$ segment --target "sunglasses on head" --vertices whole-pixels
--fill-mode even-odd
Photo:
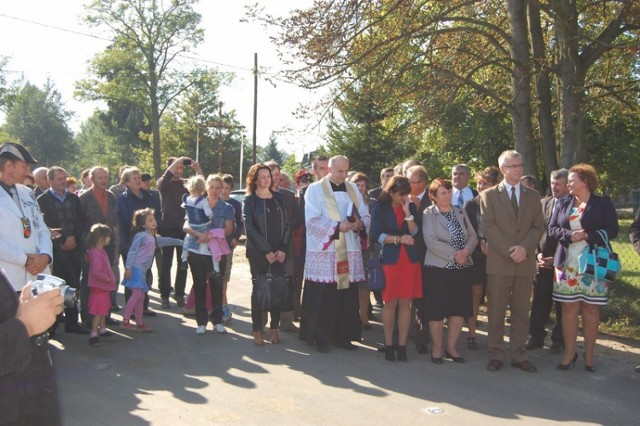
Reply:
[[[299,183],[308,183],[312,182],[312,177],[308,175],[301,177],[299,181],[301,182]]]

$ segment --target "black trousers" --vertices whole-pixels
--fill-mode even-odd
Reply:
[[[206,326],[208,320],[208,316],[214,325],[222,323],[222,317],[223,275],[226,264],[226,256],[222,256],[219,266],[221,273],[213,272],[212,256],[188,252],[188,263],[191,270],[193,282],[195,301],[196,321],[199,326]],[[206,287],[207,283],[210,287],[212,312],[208,315],[206,304]]]
[[[179,266],[180,265],[183,249],[179,246],[168,246],[162,248],[162,259],[159,266],[159,285],[160,293],[162,298],[169,298],[171,291],[171,270],[175,251],[177,262],[174,285],[175,292],[174,295],[180,297],[185,295],[185,291],[187,274],[187,270],[181,270]],[[170,228],[163,228],[160,232],[162,236],[184,239],[186,234],[180,229]]]
[[[547,334],[545,327],[546,322],[549,318],[553,304],[552,296],[553,292],[553,280],[554,270],[546,268],[539,268],[534,278],[533,289],[533,298],[531,307],[530,322],[530,334],[532,339],[543,342]],[[562,309],[560,303],[555,303],[556,315],[556,323],[552,331],[551,338],[553,343],[563,343],[563,339],[561,317]]]
[[[82,264],[82,259],[81,252],[79,247],[69,251],[63,250],[56,247],[53,253],[53,259],[52,274],[65,280],[67,285],[75,289],[80,293],[80,279]],[[79,316],[77,303],[74,307],[64,307],[65,328],[70,328],[77,324]],[[58,318],[57,323],[61,320],[61,314]],[[79,294],[79,300],[81,300],[81,294]]]
[[[413,304],[415,307],[415,315],[412,319],[410,334],[413,336],[416,347],[425,352],[430,340],[429,323],[426,305],[424,302],[424,295],[423,298],[417,299],[413,299]],[[424,271],[423,267],[422,280],[422,285],[423,295],[428,293]]]

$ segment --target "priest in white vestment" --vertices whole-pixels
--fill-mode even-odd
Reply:
[[[349,168],[349,160],[343,156],[336,156],[329,159],[329,174],[324,178],[310,185],[305,194],[306,249],[305,270],[305,286],[303,295],[300,337],[309,344],[315,344],[319,352],[327,352],[332,344],[350,350],[356,349],[351,341],[359,341],[361,337],[357,283],[366,280],[362,256],[360,231],[371,224],[368,206],[355,184],[345,181]]]

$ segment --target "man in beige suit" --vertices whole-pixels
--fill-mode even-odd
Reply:
[[[537,372],[536,367],[529,362],[525,346],[528,337],[529,321],[528,311],[533,279],[536,272],[536,248],[544,229],[544,220],[540,206],[540,198],[537,192],[520,184],[520,179],[523,173],[523,159],[517,151],[510,150],[502,153],[499,158],[499,166],[504,178],[503,182],[481,193],[480,202],[484,235],[487,242],[487,270],[488,280],[487,289],[489,329],[488,336],[489,371],[497,371],[501,369],[507,357],[503,336],[504,332],[504,319],[507,306],[511,308],[511,326],[510,339],[511,365],[527,372]]]

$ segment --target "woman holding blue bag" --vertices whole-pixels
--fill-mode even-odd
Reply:
[[[386,184],[373,211],[371,229],[372,239],[382,245],[381,261],[386,283],[382,296],[384,303],[382,320],[385,339],[385,360],[390,361],[397,361],[407,362],[406,347],[410,323],[411,299],[422,297],[422,279],[421,260],[417,249],[414,246],[414,238],[420,231],[420,222],[415,205],[409,201],[410,185],[409,180],[402,176],[393,176]],[[393,346],[393,335],[396,306],[398,306],[398,346]]]
[[[603,279],[597,279],[590,275],[580,273],[579,258],[586,247],[607,245],[604,235],[609,239],[614,239],[618,233],[618,223],[615,209],[609,197],[594,195],[598,182],[596,172],[592,166],[587,164],[578,164],[569,169],[568,184],[570,196],[555,207],[549,226],[549,235],[557,239],[559,243],[554,258],[555,274],[554,279],[553,300],[562,303],[562,323],[564,342],[566,351],[562,362],[557,366],[557,370],[567,370],[575,365],[578,356],[575,349],[578,330],[578,318],[581,311],[583,316],[584,352],[585,371],[595,372],[594,353],[600,318],[600,307],[607,304],[608,298],[609,282]]]

